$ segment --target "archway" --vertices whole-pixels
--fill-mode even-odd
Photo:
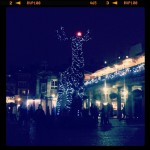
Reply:
[[[143,99],[143,91],[138,89],[136,89],[132,91],[134,104],[134,116],[136,119],[140,119],[144,116],[143,115],[142,101]]]

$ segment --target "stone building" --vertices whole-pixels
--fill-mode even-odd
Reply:
[[[35,98],[41,100],[41,103],[46,114],[46,109],[48,105],[50,114],[55,113],[56,104],[58,96],[57,92],[58,82],[58,77],[51,72],[49,71],[42,71],[37,74],[36,85],[36,94]]]
[[[101,104],[109,103],[113,106],[114,114],[115,116],[116,114],[119,119],[121,116],[121,110],[123,105],[126,105],[125,106],[127,117],[136,118],[144,118],[145,106],[145,55],[143,52],[142,54],[132,57],[130,57],[120,61],[119,63],[111,65],[96,71],[96,72],[89,74],[85,74],[85,95],[87,96],[87,100],[85,100],[83,104],[85,108],[89,108],[91,105],[91,103],[93,103],[99,107],[101,107]]]

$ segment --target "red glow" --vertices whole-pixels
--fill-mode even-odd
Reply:
[[[82,36],[82,32],[78,32],[77,31],[76,36],[81,37]]]

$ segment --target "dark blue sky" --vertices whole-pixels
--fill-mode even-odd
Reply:
[[[62,42],[57,39],[55,31],[62,25],[65,29],[67,36],[73,36],[75,32],[79,30],[86,34],[86,29],[90,29],[91,33],[92,40],[84,43],[83,48],[85,60],[85,70],[93,71],[101,67],[103,61],[106,60],[110,61],[112,59],[116,58],[120,55],[125,55],[128,51],[131,46],[140,42],[143,44],[145,43],[145,19],[144,8],[104,8],[100,7],[92,8],[63,7],[37,8],[25,8],[7,8],[6,15],[6,64],[7,70],[14,67],[19,66],[28,66],[38,64],[43,60],[47,60],[50,68],[57,70],[63,70],[71,64],[71,51],[70,42]]]

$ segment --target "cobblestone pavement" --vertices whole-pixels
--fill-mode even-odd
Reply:
[[[110,119],[110,121],[111,125],[104,127],[100,126],[100,124],[95,128],[67,129],[69,128],[60,129],[51,127],[44,130],[37,137],[37,131],[36,133],[34,122],[30,124],[30,128],[19,128],[19,126],[15,129],[8,131],[7,129],[7,134],[6,139],[7,145],[33,145],[58,146],[144,146],[145,136],[145,128],[144,124],[136,123],[128,123],[124,120],[119,121],[118,119]]]

